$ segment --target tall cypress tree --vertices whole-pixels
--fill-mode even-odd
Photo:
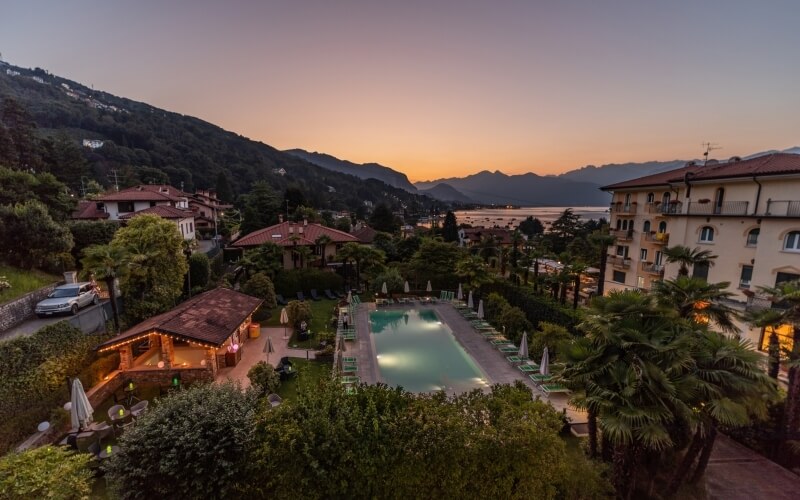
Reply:
[[[442,235],[445,241],[449,242],[453,242],[458,241],[458,233],[457,220],[455,214],[451,211],[447,211],[442,228]]]
[[[217,177],[216,186],[216,190],[217,196],[219,200],[225,203],[232,203],[234,200],[234,195],[230,184],[228,180],[227,176],[224,171],[220,171]]]

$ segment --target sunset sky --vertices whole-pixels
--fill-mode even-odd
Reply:
[[[281,149],[298,147],[358,162],[375,161],[404,172],[414,181],[464,175],[486,169],[515,173],[557,173],[589,164],[697,158],[704,140],[720,143],[719,158],[800,145],[800,28],[800,1],[598,1],[468,1],[291,0],[267,1],[142,0],[133,2],[6,0],[0,6],[0,52],[5,61],[25,67],[42,67],[54,73],[108,92],[200,118]]]

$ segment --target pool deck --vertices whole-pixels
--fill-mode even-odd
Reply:
[[[569,396],[565,394],[556,394],[549,396],[539,390],[533,382],[505,359],[506,355],[493,348],[450,303],[427,303],[423,305],[416,304],[411,307],[433,309],[452,331],[454,336],[459,343],[474,360],[488,378],[490,384],[511,384],[518,380],[523,381],[531,390],[534,397],[549,401],[557,411],[565,412],[572,424],[583,424],[587,422],[586,414],[571,407],[568,403]],[[358,308],[356,316],[357,342],[348,342],[346,355],[358,357],[359,366],[359,376],[362,382],[373,384],[382,382],[376,360],[376,353],[369,327],[369,312],[376,310],[375,303],[362,303]],[[400,306],[386,306],[390,308],[405,309],[410,306],[402,305]]]

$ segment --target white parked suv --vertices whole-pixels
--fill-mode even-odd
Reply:
[[[37,316],[42,317],[63,313],[76,314],[80,308],[92,304],[99,304],[99,297],[95,288],[91,282],[83,282],[81,283],[69,284],[56,287],[48,296],[48,298],[38,303],[35,308],[35,312]]]

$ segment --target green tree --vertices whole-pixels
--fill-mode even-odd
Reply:
[[[219,200],[224,203],[229,204],[234,201],[234,194],[227,176],[224,170],[222,170],[217,174],[216,183],[216,193]]]
[[[261,308],[273,309],[277,306],[275,290],[273,283],[267,275],[262,272],[258,272],[249,278],[242,287],[241,291],[246,294],[263,299],[265,300]]]
[[[210,267],[210,261],[207,254],[200,252],[196,252],[191,254],[188,260],[190,280],[192,287],[200,287],[205,288],[208,284],[211,272]]]
[[[12,206],[0,206],[0,241],[4,242],[0,250],[0,260],[5,260],[13,265],[26,269],[43,266],[62,255],[69,253],[73,246],[73,240],[70,231],[65,227],[56,223],[50,216],[46,207],[39,201],[32,200]]]
[[[529,216],[518,225],[518,230],[529,237],[533,237],[544,233],[544,226],[539,219],[532,216]]]
[[[72,250],[74,258],[79,259],[86,248],[92,245],[105,245],[110,243],[116,231],[120,227],[118,224],[105,221],[73,221],[66,225],[73,236],[74,246]]]
[[[599,270],[597,290],[597,295],[601,296],[604,295],[604,290],[608,252],[609,247],[615,243],[616,237],[608,233],[607,227],[600,230],[593,233],[589,238],[590,242],[592,242],[599,254]]]
[[[126,315],[135,323],[167,310],[175,304],[175,300],[181,295],[185,276],[189,267],[183,252],[183,239],[174,223],[154,215],[147,214],[132,218],[127,226],[117,231],[111,243],[112,247],[123,250],[130,255],[130,271],[121,283],[122,291],[126,298]]]
[[[382,272],[376,275],[372,281],[372,290],[377,293],[381,291],[383,283],[386,283],[389,294],[398,293],[403,291],[405,281],[396,268],[392,267],[388,267]]]
[[[43,146],[43,162],[49,171],[60,181],[71,188],[74,192],[78,192],[81,185],[81,179],[89,174],[88,164],[81,149],[77,144],[75,140],[70,137],[63,131],[56,134],[54,138],[46,140]]]
[[[654,281],[652,291],[661,305],[675,310],[679,317],[700,324],[706,324],[711,323],[729,334],[739,331],[733,320],[737,317],[736,311],[729,306],[724,301],[731,298],[733,294],[725,290],[730,286],[730,282],[724,282],[711,284],[702,279],[679,276],[675,279]]]
[[[115,331],[120,332],[119,311],[117,301],[116,279],[123,280],[127,277],[130,270],[130,255],[126,248],[121,246],[113,246],[109,244],[88,246],[83,252],[84,256],[81,261],[84,276],[89,279],[92,275],[96,279],[104,282],[108,291],[112,308]]]
[[[280,376],[275,370],[273,366],[263,361],[259,361],[252,366],[248,371],[247,375],[253,387],[257,389],[261,396],[277,392],[281,384]]]
[[[553,359],[557,358],[562,351],[562,348],[572,340],[572,336],[566,328],[557,324],[543,321],[539,323],[537,331],[533,332],[530,338],[529,351],[536,360],[542,356],[544,348],[547,347],[549,356]]]
[[[311,306],[308,302],[305,301],[291,300],[286,307],[289,323],[294,329],[299,330],[302,322],[310,323],[313,316]]]
[[[83,453],[75,453],[61,446],[45,446],[20,453],[12,453],[0,458],[0,489],[2,498],[13,500],[25,500],[33,498],[47,498],[67,500],[89,498],[94,480],[93,473],[89,466],[91,455]]]
[[[458,227],[457,220],[455,215],[452,211],[448,210],[445,216],[442,228],[442,236],[445,242],[459,242],[458,231]]]
[[[287,210],[288,213],[295,213],[300,207],[304,207],[309,205],[305,198],[301,189],[297,186],[290,186],[285,189],[282,205],[281,203],[281,208]]]
[[[518,343],[522,336],[523,332],[532,330],[532,326],[525,314],[519,307],[509,305],[501,309],[499,317],[494,321],[504,327],[506,335],[513,340],[513,342]]]
[[[266,181],[259,181],[254,183],[252,189],[248,194],[241,197],[241,203],[243,207],[242,214],[242,219],[240,230],[243,234],[247,234],[259,229],[278,223],[278,216],[281,212],[280,201],[279,197]]]
[[[717,256],[712,254],[711,250],[701,250],[698,248],[691,249],[682,245],[677,245],[663,250],[668,263],[677,263],[680,265],[678,273],[678,276],[688,276],[689,272],[688,266],[703,265],[713,266]]]
[[[554,221],[552,222],[548,231],[545,236],[550,242],[553,251],[558,254],[565,251],[569,243],[581,232],[582,226],[579,216],[573,213],[572,209],[568,208]]]
[[[249,488],[249,452],[255,444],[253,438],[255,410],[254,393],[242,392],[238,386],[228,383],[198,385],[163,398],[119,438],[120,451],[112,455],[105,466],[111,487],[120,499],[134,499],[178,497],[193,498],[204,496],[215,498],[236,498]]]
[[[458,260],[455,267],[455,273],[462,282],[466,283],[469,288],[474,290],[479,288],[483,285],[491,282],[493,278],[489,272],[485,263],[479,257],[467,255]]]
[[[36,127],[34,120],[29,113],[21,104],[11,97],[4,97],[0,112],[0,119],[6,127],[14,149],[13,157],[17,162],[9,166],[25,171],[32,170],[38,170],[41,162],[39,155],[39,146],[35,131]]]
[[[47,206],[50,216],[57,221],[64,221],[75,208],[75,200],[71,198],[65,185],[60,182],[52,175],[48,173],[42,173],[32,174],[28,172],[13,170],[0,166],[0,205],[12,205],[32,200],[37,200]]]
[[[314,242],[316,246],[320,256],[321,260],[320,267],[325,270],[326,266],[326,247],[331,243],[332,239],[328,235],[324,234],[316,238]]]
[[[339,230],[345,232],[349,233],[351,229],[351,222],[349,218],[345,217],[340,217],[335,220],[334,228]]]
[[[379,203],[375,208],[369,219],[369,223],[375,230],[390,233],[394,233],[399,230],[400,224],[399,220],[393,213],[390,207],[384,203]]]
[[[277,275],[283,268],[283,249],[279,246],[271,242],[267,242],[253,249],[247,250],[241,262],[242,267],[244,268],[248,276],[261,272],[266,274],[269,277],[274,280]]]
[[[461,250],[453,244],[430,239],[424,239],[410,261],[410,268],[415,275],[414,283],[424,284],[429,280],[436,284],[439,289],[457,285],[458,279],[455,273],[455,265],[463,254]]]

